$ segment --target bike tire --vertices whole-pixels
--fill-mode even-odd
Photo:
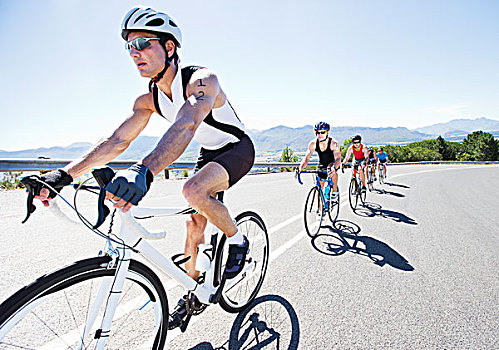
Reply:
[[[95,299],[99,284],[104,280],[112,281],[116,268],[106,268],[111,259],[108,255],[82,260],[43,276],[18,291],[0,305],[0,348],[30,348],[63,349],[80,347],[87,348],[95,348],[94,329],[100,327],[99,316],[84,340],[82,336],[91,305],[92,295]],[[168,303],[166,293],[157,275],[145,265],[131,259],[124,286],[107,341],[106,349],[122,349],[126,348],[143,349],[164,349],[168,326]],[[145,343],[144,336],[150,336]]]
[[[358,196],[361,202],[362,206],[366,205],[365,204],[366,199],[367,191],[358,190]],[[360,182],[357,184],[358,188],[361,188],[361,182]]]
[[[320,230],[324,216],[324,207],[323,198],[319,189],[317,186],[313,186],[309,192],[305,203],[304,214],[304,221],[305,229],[308,235],[312,238],[316,237]]]
[[[240,274],[232,279],[227,281],[221,294],[220,305],[225,311],[232,313],[236,313],[246,308],[255,298],[259,291],[264,280],[269,261],[269,240],[266,227],[261,217],[257,214],[251,211],[247,211],[236,216],[235,221],[239,231],[246,236],[249,242],[249,253],[247,254],[245,266]],[[216,256],[215,264],[217,264],[218,278],[220,280],[225,269],[225,263],[228,253],[227,237],[223,235],[220,240]]]
[[[368,188],[370,192],[373,191],[374,187],[373,185],[374,183],[374,176],[372,171],[369,167],[368,174],[369,172],[368,181]]]
[[[330,200],[329,205],[329,209],[328,213],[330,221],[334,224],[335,223],[337,219],[339,214],[340,200],[340,194],[339,185],[337,188],[338,195],[336,201],[331,200],[331,197]]]
[[[352,178],[350,182],[349,189],[349,202],[352,209],[353,210],[355,211],[356,208],[358,203],[359,193],[360,189],[359,189],[356,181],[355,178]]]

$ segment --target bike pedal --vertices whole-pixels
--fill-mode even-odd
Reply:
[[[186,330],[192,316],[192,314],[188,313],[186,316],[186,317],[182,322],[180,326],[180,329],[183,334]]]

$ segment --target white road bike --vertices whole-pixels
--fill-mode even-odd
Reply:
[[[126,213],[116,209],[112,216],[109,233],[103,233],[97,228],[103,223],[110,211],[104,204],[105,192],[102,188],[106,177],[113,176],[114,172],[109,168],[101,168],[93,172],[100,186],[73,185],[76,189],[75,198],[80,190],[99,192],[99,220],[94,226],[60,195],[57,201],[52,201],[51,207],[56,215],[81,227],[81,223],[70,219],[61,211],[56,203],[61,198],[77,213],[81,221],[94,232],[107,239],[107,249],[97,256],[75,262],[58,270],[42,276],[32,283],[24,287],[0,304],[0,349],[164,349],[168,327],[168,302],[165,288],[156,274],[149,266],[133,258],[134,254],[139,254],[178,283],[188,291],[187,315],[180,328],[184,332],[192,315],[200,310],[189,307],[194,303],[194,295],[205,305],[218,303],[225,311],[235,313],[245,309],[255,298],[264,280],[269,258],[269,241],[265,224],[259,215],[250,211],[243,212],[234,219],[241,233],[247,236],[250,246],[243,271],[232,279],[225,279],[224,269],[228,251],[225,234],[219,232],[211,225],[211,240],[203,248],[198,257],[204,254],[205,270],[197,280],[192,279],[181,266],[186,260],[181,253],[169,259],[152,246],[147,240],[164,238],[167,232],[152,232],[143,227],[137,220],[155,217],[184,215],[195,211],[191,209],[153,208],[134,207]],[[34,210],[33,197],[42,184],[38,176],[30,176],[21,180],[28,189],[28,212],[25,222]],[[119,233],[113,234],[112,230],[115,212],[121,223]]]

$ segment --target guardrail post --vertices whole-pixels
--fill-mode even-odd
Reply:
[[[169,175],[169,170],[167,169],[165,169],[164,172],[165,179],[169,179],[170,178]]]

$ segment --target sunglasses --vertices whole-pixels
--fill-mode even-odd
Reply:
[[[320,135],[326,134],[327,131],[318,131],[314,132],[316,133],[316,135],[322,134]]]
[[[153,40],[161,40],[158,38],[152,38],[140,37],[125,43],[125,48],[130,52],[132,48],[132,47],[139,51],[141,51],[145,49],[151,45],[150,41]]]
[[[354,144],[360,144],[360,141],[356,141],[354,142],[352,143]]]

